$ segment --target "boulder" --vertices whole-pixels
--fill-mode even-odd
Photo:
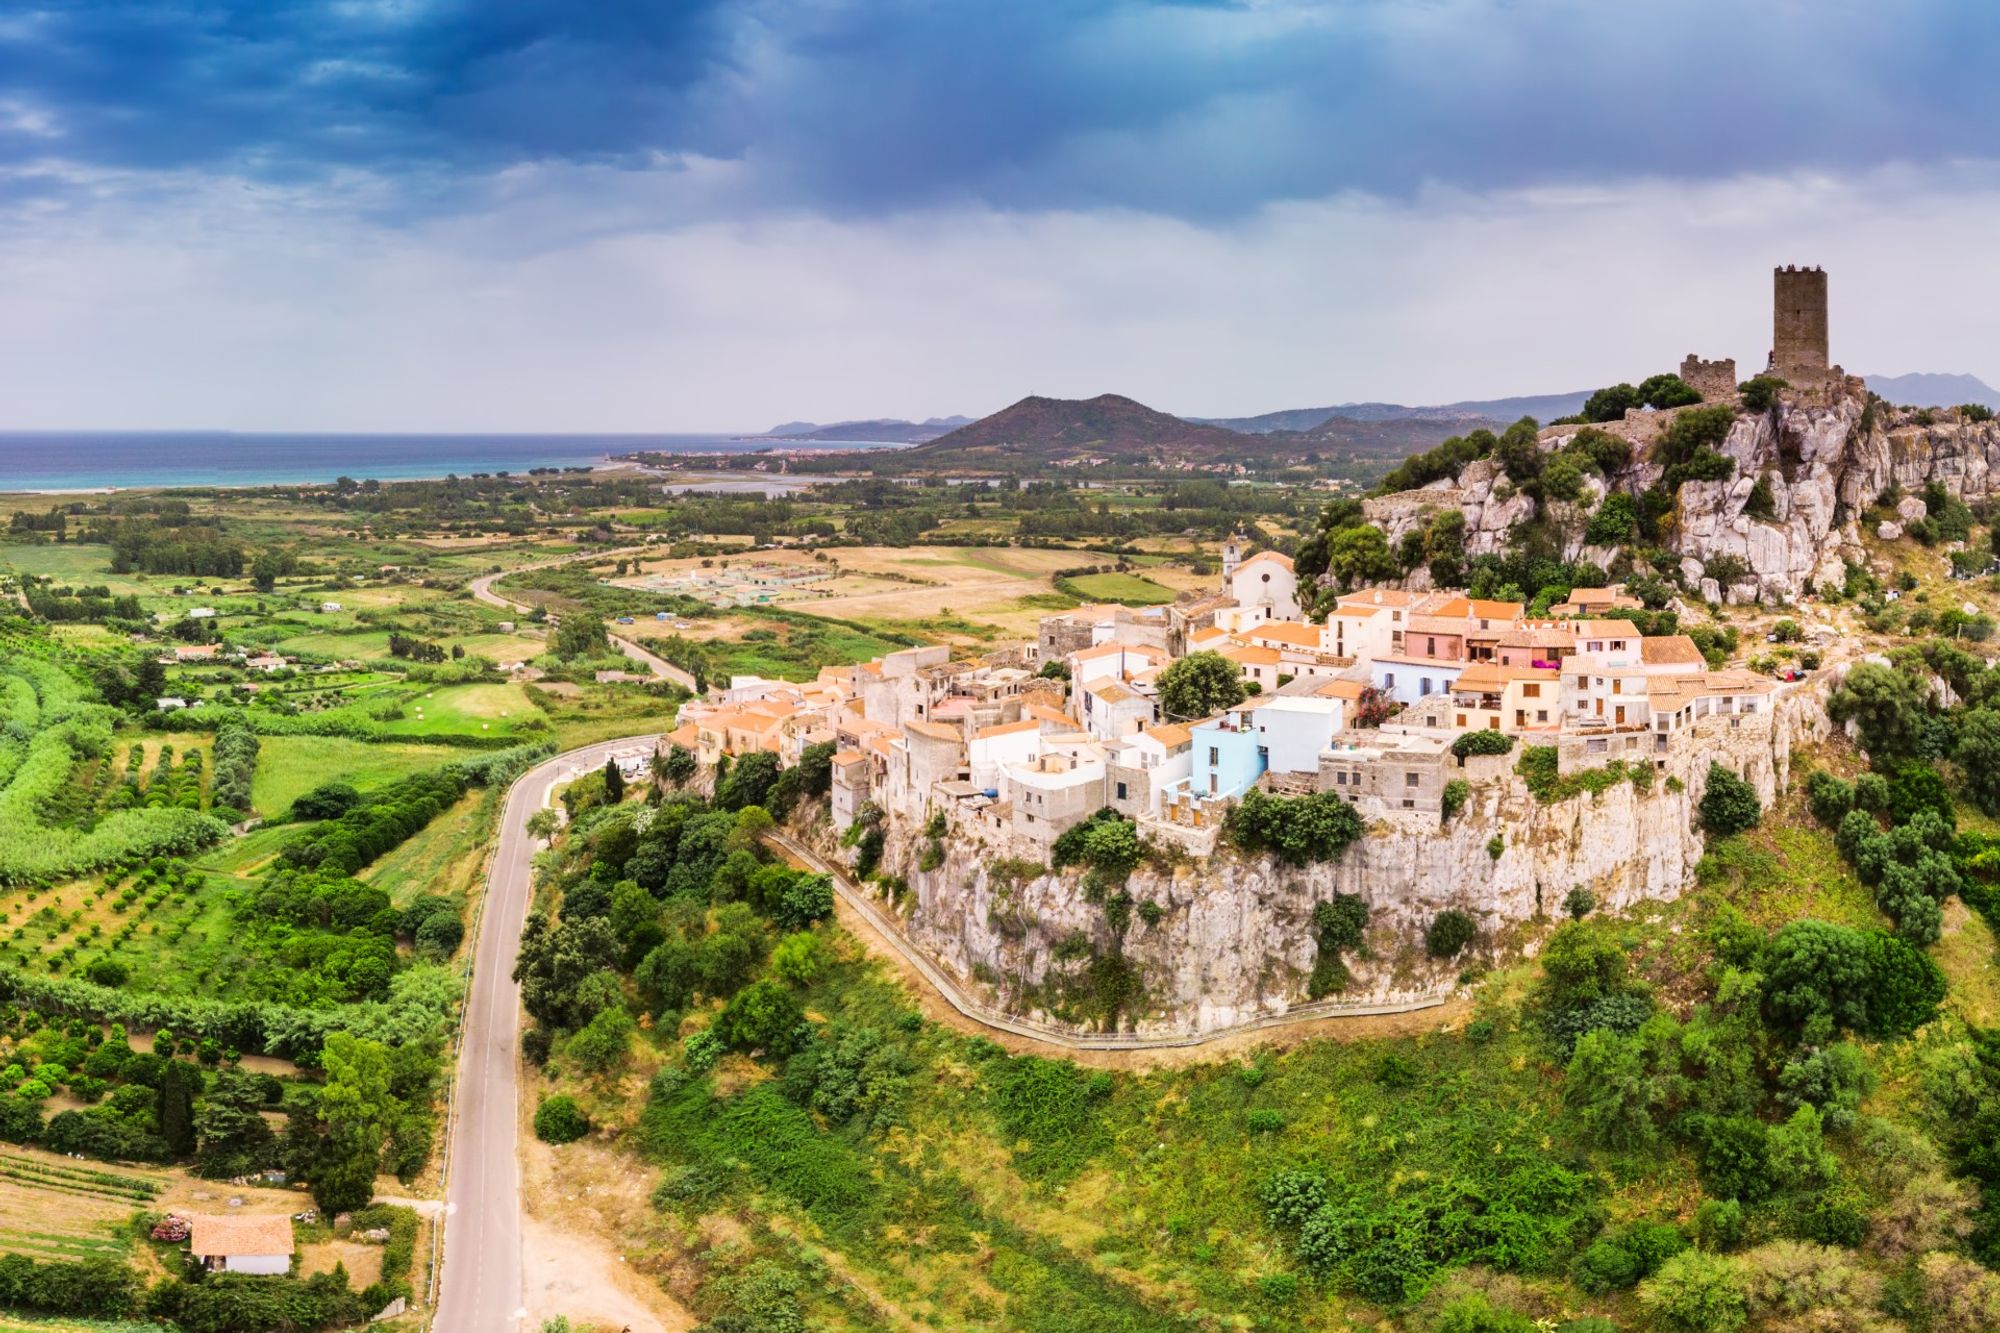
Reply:
[[[1905,525],[1925,519],[1928,514],[1927,504],[1921,499],[1907,496],[1898,502],[1895,508],[1898,517]]]
[[[1891,541],[1899,539],[1904,535],[1904,529],[1900,524],[1893,521],[1885,520],[1878,524],[1876,534],[1879,539],[1886,541]]]

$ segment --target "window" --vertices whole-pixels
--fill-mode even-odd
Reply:
[[[1545,709],[1537,710],[1537,721],[1545,724],[1548,720],[1548,711]]]
[[[1395,688],[1396,682],[1394,673],[1385,673],[1383,688],[1391,690]]]
[[[1460,728],[1465,728],[1468,726],[1467,715],[1463,713],[1456,714],[1455,725]]]
[[[1420,678],[1420,695],[1427,697],[1431,692],[1432,681],[1428,678]]]
[[[1123,781],[1116,783],[1116,799],[1121,801],[1128,800],[1127,784]]]
[[[1348,775],[1344,772],[1336,772],[1336,785],[1347,785]]]
[[[1212,746],[1208,748],[1208,756],[1207,763],[1212,767],[1219,763],[1219,751],[1218,747]]]
[[[1261,576],[1263,583],[1268,584],[1271,580],[1271,576],[1268,572]]]
[[[1523,693],[1524,697],[1535,698],[1540,698],[1540,682],[1530,682],[1523,685]]]
[[[1419,773],[1412,771],[1404,773],[1406,788],[1413,788],[1418,786],[1420,782],[1420,777]]]

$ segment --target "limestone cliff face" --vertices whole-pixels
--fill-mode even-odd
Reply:
[[[1737,464],[1730,481],[1684,483],[1663,532],[1664,545],[1682,558],[1682,570],[1692,583],[1707,579],[1711,562],[1730,557],[1749,572],[1724,586],[1702,588],[1719,601],[1790,600],[1812,583],[1839,581],[1845,560],[1863,558],[1858,516],[1892,481],[1912,493],[1935,481],[1960,497],[1986,496],[2000,490],[2000,421],[1970,422],[1947,410],[1922,425],[1920,414],[1869,403],[1856,380],[1833,392],[1791,396],[1775,412],[1740,416],[1720,449]],[[1455,480],[1365,502],[1366,515],[1384,528],[1393,545],[1440,508],[1458,508],[1465,512],[1467,548],[1473,555],[1504,552],[1514,526],[1534,514],[1533,501],[1512,491],[1493,460],[1478,460]],[[1639,492],[1660,481],[1664,468],[1650,460],[1650,447],[1673,413],[1640,411],[1604,427],[1633,444],[1633,461],[1612,480],[1614,489]],[[1559,507],[1550,516],[1566,537],[1566,557],[1608,562],[1611,551],[1585,546],[1582,513],[1602,495],[1594,490],[1591,504]],[[1742,512],[1758,479],[1766,480],[1776,505],[1773,517],[1759,520]],[[1580,427],[1553,427],[1541,433],[1545,448],[1560,449]]]
[[[906,936],[992,1004],[1020,1016],[1075,1023],[1058,996],[1089,969],[1089,957],[1119,949],[1137,971],[1143,996],[1127,1024],[1150,1033],[1206,1033],[1303,1003],[1316,952],[1310,922],[1313,906],[1337,893],[1359,894],[1371,907],[1367,957],[1348,960],[1354,979],[1339,999],[1356,1004],[1390,1003],[1449,993],[1465,960],[1438,963],[1423,955],[1422,933],[1438,912],[1452,907],[1471,913],[1483,926],[1482,952],[1533,951],[1537,923],[1559,916],[1570,888],[1587,886],[1607,909],[1681,894],[1704,847],[1694,816],[1712,758],[1742,772],[1767,803],[1788,783],[1791,747],[1824,734],[1823,692],[1815,681],[1784,693],[1770,722],[1738,729],[1710,718],[1692,743],[1677,747],[1647,791],[1622,781],[1600,793],[1543,805],[1514,774],[1512,756],[1470,760],[1464,774],[1474,787],[1469,807],[1442,828],[1432,814],[1383,816],[1337,862],[1302,868],[1225,852],[1166,871],[1142,865],[1125,886],[1133,900],[1162,909],[1154,925],[1135,913],[1120,939],[1107,923],[1104,908],[1087,900],[1076,872],[1015,878],[995,866],[1009,851],[954,827],[941,867],[918,870],[923,839],[910,828],[893,829],[884,863],[910,885],[897,913]]]

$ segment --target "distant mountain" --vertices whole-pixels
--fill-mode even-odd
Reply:
[[[1019,459],[1047,463],[1095,456],[1140,463],[1155,458],[1169,461],[1220,462],[1268,452],[1268,441],[1211,425],[1190,422],[1152,409],[1121,395],[1107,394],[1086,400],[1067,400],[1033,396],[905,452],[897,461],[917,465],[973,466]]]
[[[938,437],[972,422],[972,418],[955,415],[916,422],[898,419],[878,419],[830,423],[788,422],[774,427],[765,433],[767,437],[818,441],[886,443],[921,443]]]
[[[2000,393],[1975,376],[1968,374],[1911,373],[1898,376],[1863,376],[1868,388],[1892,404],[1917,407],[1952,407],[1974,402],[2000,411]]]
[[[1282,443],[1296,452],[1398,459],[1429,448],[1451,435],[1461,435],[1480,428],[1496,429],[1507,423],[1499,418],[1476,414],[1457,414],[1438,409],[1431,415],[1370,419],[1362,419],[1336,414],[1307,431],[1272,431],[1263,437],[1275,443]]]
[[[1321,408],[1281,410],[1250,417],[1232,418],[1189,418],[1196,421],[1250,434],[1266,434],[1281,431],[1312,431],[1336,416],[1357,422],[1378,422],[1412,420],[1481,420],[1474,424],[1510,423],[1526,415],[1543,422],[1579,412],[1590,390],[1571,393],[1463,401],[1433,406],[1410,406],[1379,402],[1353,402]]]

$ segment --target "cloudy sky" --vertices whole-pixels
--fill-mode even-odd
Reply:
[[[2000,383],[2000,79],[2000,8],[1977,0],[1759,0],[1575,0],[329,0],[18,0],[0,7],[0,427],[693,431],[760,427],[782,419],[989,412],[1024,394],[1123,392],[1175,412],[1222,415],[1367,398],[1417,402],[1578,388],[1667,369],[1689,350],[1762,363],[1772,264],[1818,262],[1832,270],[1834,358],[1856,372],[1972,371]]]

